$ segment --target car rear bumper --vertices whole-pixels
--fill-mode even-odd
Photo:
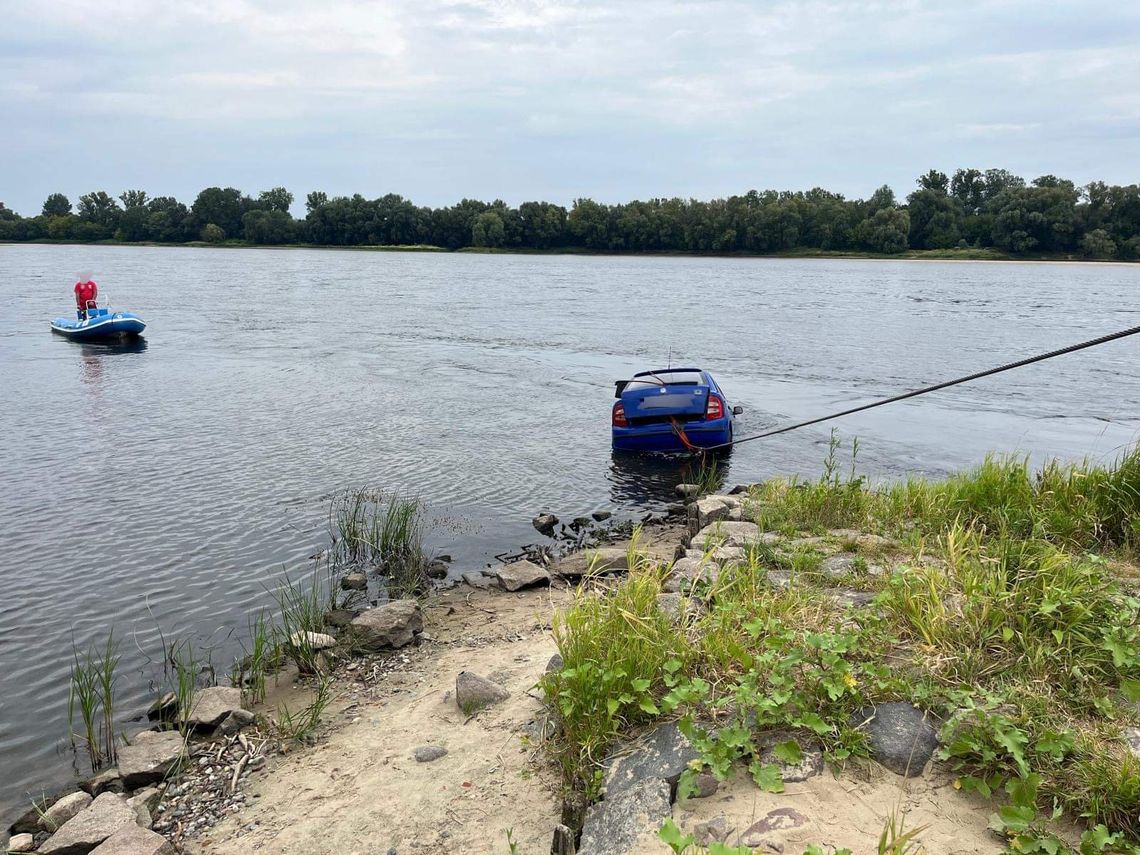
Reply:
[[[612,427],[612,440],[613,448],[621,450],[644,451],[682,451],[687,448],[670,424],[653,424],[626,428]],[[731,422],[727,419],[707,422],[691,422],[683,425],[684,433],[692,445],[706,448],[732,442]]]

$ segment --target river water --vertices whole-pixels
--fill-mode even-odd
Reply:
[[[738,435],[810,417],[1140,323],[1140,266],[438,254],[336,251],[38,246],[0,248],[0,445],[0,580],[0,812],[10,813],[43,785],[65,783],[73,771],[65,740],[69,653],[114,629],[121,642],[120,709],[136,714],[161,684],[162,637],[191,637],[210,650],[220,672],[240,650],[249,614],[271,602],[267,590],[326,543],[329,496],[363,485],[421,497],[436,520],[432,546],[455,557],[455,572],[485,566],[493,555],[539,539],[529,521],[541,509],[567,518],[605,508],[630,519],[671,500],[679,464],[612,457],[607,425],[614,381],[638,370],[688,363],[710,368],[742,415]],[[841,433],[861,439],[860,470],[873,477],[943,473],[976,462],[989,450],[1109,460],[1140,434],[1140,340],[1125,341],[842,420]],[[73,278],[92,270],[112,308],[135,310],[149,322],[144,346],[123,352],[52,337],[46,321],[70,310]],[[780,473],[818,474],[830,428],[822,426],[737,447],[726,466],[729,484]]]

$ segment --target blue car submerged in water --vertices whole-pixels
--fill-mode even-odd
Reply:
[[[743,411],[741,407],[730,407],[723,392],[708,372],[697,368],[672,368],[663,370],[640,372],[628,381],[617,381],[615,395],[618,400],[612,407],[612,441],[614,449],[633,451],[680,451],[729,445],[733,442],[734,417]]]

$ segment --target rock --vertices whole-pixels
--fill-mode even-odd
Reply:
[[[695,484],[685,483],[681,483],[675,486],[675,492],[683,498],[694,498],[700,494],[700,486]]]
[[[550,575],[545,569],[527,560],[522,560],[501,566],[494,570],[494,574],[503,588],[507,591],[516,591],[526,587],[542,584],[550,584]]]
[[[563,667],[563,658],[559,653],[555,653],[550,658],[545,669],[545,673],[549,673],[561,670]]]
[[[147,718],[151,721],[172,721],[177,717],[178,705],[177,695],[173,692],[167,692],[159,698],[152,702],[147,711]]]
[[[1127,727],[1122,730],[1122,735],[1133,756],[1140,759],[1140,728],[1134,727]]]
[[[874,592],[843,588],[837,588],[823,594],[835,602],[840,608],[859,608],[870,604],[876,597]]]
[[[644,779],[616,794],[588,808],[577,855],[623,855],[634,852],[639,836],[648,831],[655,831],[670,814],[670,783],[660,778]]]
[[[607,800],[647,779],[662,779],[671,787],[675,787],[679,778],[691,761],[699,759],[700,755],[681,732],[676,723],[672,722],[658,726],[631,745],[609,756],[603,764],[605,796]]]
[[[93,799],[87,792],[79,791],[64,796],[47,808],[39,818],[37,824],[39,828],[49,832],[53,832],[92,803]]]
[[[423,619],[419,604],[413,600],[397,600],[364,612],[352,620],[351,626],[356,632],[361,643],[370,650],[380,650],[386,648],[401,648],[412,642],[416,634],[423,631]]]
[[[758,735],[756,740],[760,750],[759,759],[762,764],[778,766],[783,782],[794,783],[802,782],[823,772],[824,764],[823,754],[819,748],[809,742],[800,734],[784,731],[769,731]],[[795,763],[786,762],[776,755],[775,746],[788,741],[795,741],[800,748],[801,760]]]
[[[126,825],[137,829],[135,812],[120,795],[112,793],[102,793],[86,809],[68,821],[41,845],[38,851],[41,855],[85,855]]]
[[[781,832],[797,829],[806,825],[809,819],[795,808],[781,807],[771,811],[743,832],[738,840],[736,845],[755,848],[766,846],[777,851],[782,851]]]
[[[490,588],[494,579],[479,571],[474,572],[464,572],[461,577],[464,583],[473,588],[481,590],[485,590]]]
[[[780,535],[768,532],[762,534],[757,524],[751,522],[735,521],[730,520],[712,524],[699,530],[692,538],[690,548],[703,551],[715,546],[730,546],[741,547],[761,543],[774,543],[780,541]]]
[[[667,592],[657,595],[657,608],[673,623],[679,623],[684,619],[691,619],[699,616],[702,611],[700,602],[678,592]]]
[[[603,547],[583,551],[562,559],[554,569],[557,574],[564,577],[573,578],[595,574],[605,574],[628,570],[628,551],[623,547]]]
[[[595,522],[604,522],[612,517],[612,512],[608,511],[597,511],[590,514]]]
[[[148,787],[137,792],[126,800],[128,804],[135,811],[138,822],[141,827],[147,828],[151,827],[153,815],[162,798],[162,792],[154,787]]]
[[[343,628],[349,626],[353,618],[359,614],[361,610],[339,609],[334,609],[325,613],[324,618],[324,622],[326,626],[334,628]]]
[[[136,826],[127,826],[117,831],[92,851],[90,855],[174,855],[175,850],[169,841],[161,835],[147,829]]]
[[[551,855],[576,855],[577,851],[575,843],[575,836],[573,832],[570,828],[562,824],[557,824],[554,830],[551,847]]]
[[[217,731],[224,735],[232,735],[254,722],[256,717],[252,712],[242,709],[231,711],[231,713],[217,726]]]
[[[727,520],[730,507],[718,497],[707,497],[697,500],[689,506],[689,530],[694,535],[706,527],[715,522]]]
[[[937,733],[928,716],[921,710],[906,702],[891,702],[860,710],[852,717],[851,726],[862,728],[866,731],[871,757],[896,774],[912,777],[920,776],[937,746]]]
[[[456,698],[458,706],[465,714],[470,715],[486,707],[504,700],[509,697],[509,692],[497,684],[487,679],[468,671],[461,671],[457,677],[456,682]]]
[[[217,725],[234,710],[242,709],[242,694],[240,688],[224,686],[212,686],[196,692],[191,702],[191,709],[184,719],[184,723],[197,730],[209,730]],[[123,772],[122,762],[119,771]]]
[[[743,513],[740,507],[729,509],[728,521],[733,522],[738,522],[743,521]]]
[[[715,562],[701,558],[687,556],[677,559],[674,563],[662,586],[662,590],[667,593],[688,592],[699,579],[713,584],[718,577],[720,568]]]
[[[547,536],[553,536],[554,528],[559,522],[558,516],[548,513],[542,513],[533,518],[532,523],[535,529],[540,533]]]
[[[112,768],[104,770],[92,777],[79,783],[79,787],[93,796],[97,796],[105,791],[121,792],[123,788],[122,780],[117,768]]]
[[[687,506],[683,503],[671,503],[666,506],[666,512],[667,516],[679,516],[687,514]]]
[[[426,572],[428,577],[434,579],[441,579],[446,578],[449,569],[447,563],[437,559],[430,562],[427,567]]]
[[[12,836],[8,842],[6,851],[10,853],[17,853],[32,852],[34,849],[34,838],[32,834],[28,833],[23,833]]]
[[[367,589],[367,575],[362,572],[355,572],[347,574],[341,578],[340,583],[341,589],[348,590],[362,591]]]
[[[119,771],[125,786],[130,789],[163,780],[185,754],[185,744],[182,736],[176,731],[160,732],[146,731],[136,735],[130,744],[120,747],[118,751]],[[240,701],[240,691],[235,689],[237,693]]]
[[[695,780],[696,790],[690,797],[693,798],[708,798],[715,794],[719,788],[719,782],[715,776],[710,773],[705,772],[698,775]],[[727,831],[725,835],[727,838]],[[725,838],[718,838],[722,840]]]
[[[289,643],[291,647],[317,651],[335,647],[336,639],[332,636],[327,634],[308,631],[299,631],[290,636]]]
[[[447,755],[447,749],[441,746],[433,745],[424,745],[414,748],[414,757],[417,762],[424,763],[431,762]]]
[[[694,841],[698,846],[706,847],[715,842],[724,843],[734,829],[725,816],[721,815],[706,822],[697,823],[692,830]]]

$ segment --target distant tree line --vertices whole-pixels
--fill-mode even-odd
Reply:
[[[517,207],[466,199],[453,206],[427,209],[393,193],[376,199],[308,193],[304,219],[291,216],[292,193],[280,187],[250,197],[235,188],[205,188],[189,207],[172,197],[150,198],[144,190],[127,190],[115,198],[100,190],[81,196],[76,207],[60,192],[47,197],[39,216],[22,217],[0,204],[0,241],[243,242],[260,245],[307,244],[335,246],[392,245],[432,245],[450,249],[473,247],[516,249],[580,248],[598,251],[648,251],[765,254],[803,249],[897,254],[908,249],[995,248],[1015,255],[1061,253],[1097,258],[1140,259],[1140,188],[1094,182],[1082,187],[1048,174],[1028,182],[1005,170],[959,169],[951,176],[933,169],[918,179],[917,188],[901,204],[887,185],[861,201],[818,188],[805,192],[756,191],[716,200],[655,199],[610,205],[580,198],[569,208],[545,202],[526,202]]]

